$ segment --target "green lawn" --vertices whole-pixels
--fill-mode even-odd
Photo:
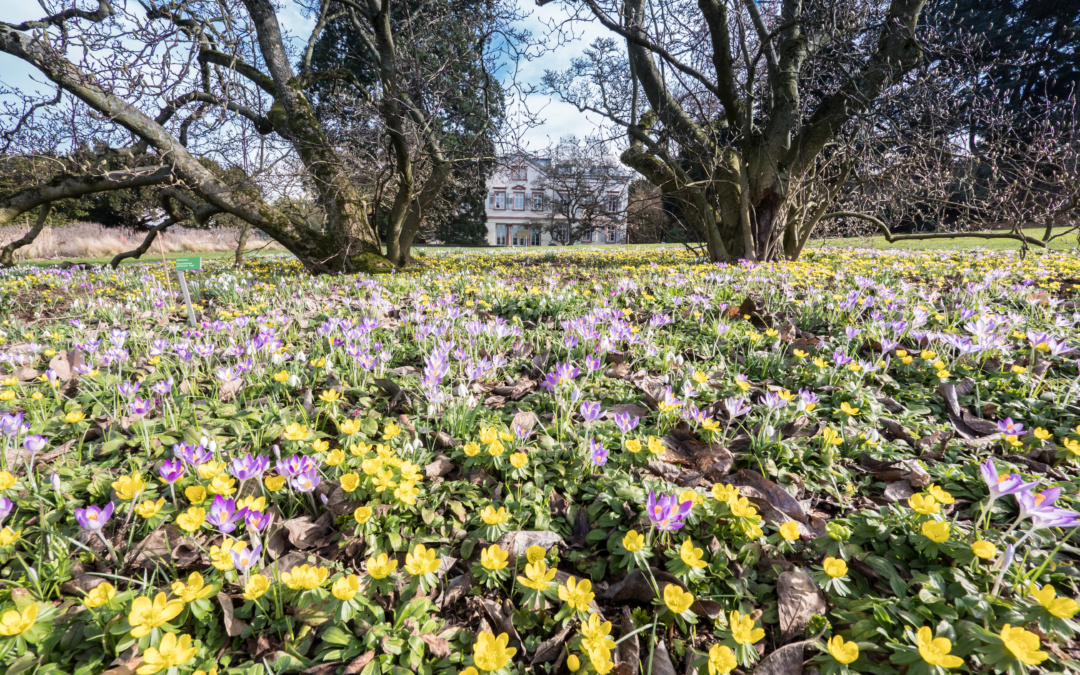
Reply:
[[[807,245],[807,250],[828,247],[857,249],[956,250],[980,248],[995,250],[1018,250],[1021,242],[1009,239],[981,239],[976,237],[952,239],[930,239],[889,243],[882,236],[814,239]],[[579,245],[571,247],[572,250],[641,249],[680,246],[676,244],[618,244],[614,245]],[[506,248],[482,248],[427,246],[416,246],[417,253],[446,252],[458,253],[468,251],[519,251],[524,249]],[[164,254],[167,260],[198,255],[206,259],[232,259],[233,251],[200,253],[188,252],[177,252]],[[1072,250],[1080,247],[1077,232],[1051,241],[1050,250]],[[122,264],[161,262],[161,254],[145,254],[141,259],[126,259]],[[69,259],[71,263],[99,265],[109,262],[112,257]],[[45,267],[60,264],[61,260],[50,259],[46,260],[20,261],[20,265]],[[245,257],[288,253],[280,250],[249,251]],[[1041,239],[1043,232],[1041,228],[1026,229],[1024,234]],[[532,250],[556,251],[563,247],[528,247]],[[1066,228],[1059,228],[1058,233]]]
[[[1020,242],[1012,239],[982,239],[975,237],[969,237],[953,239],[933,239],[906,241],[888,243],[883,236],[843,238],[813,239],[806,248],[820,248],[824,247],[849,248],[924,250],[955,250],[981,248],[996,250],[1016,250],[1020,248]],[[1069,250],[1078,248],[1077,232],[1070,234],[1050,242],[1050,250]],[[1046,230],[1042,228],[1024,229],[1025,236],[1041,238]],[[1059,228],[1054,232],[1059,233],[1064,231],[1068,228]],[[1032,246],[1033,251],[1040,247]]]

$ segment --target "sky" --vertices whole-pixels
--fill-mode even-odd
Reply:
[[[537,152],[566,135],[587,136],[597,131],[598,122],[570,105],[540,94],[531,94],[526,98],[529,109],[544,120],[542,124],[525,132],[522,141],[526,149]],[[563,70],[596,37],[606,33],[605,29],[595,24],[580,24],[575,27],[576,38],[552,50],[539,59],[519,64],[517,76],[519,84],[525,86],[538,84],[545,70]],[[44,78],[32,68],[13,56],[0,53],[0,83],[26,90],[38,89],[51,95],[54,90],[50,84],[40,85]],[[534,0],[516,0],[520,9],[530,15],[522,24],[537,36],[547,35],[549,23],[563,18],[565,11],[557,1],[543,7],[537,7]],[[42,10],[37,0],[1,0],[0,20],[11,23],[41,18]],[[314,22],[302,15],[296,5],[286,2],[284,10],[278,14],[282,25],[288,33],[306,38]]]

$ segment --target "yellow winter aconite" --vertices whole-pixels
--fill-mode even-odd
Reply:
[[[261,574],[255,574],[250,577],[244,588],[243,596],[245,600],[251,601],[256,600],[266,593],[270,586],[270,582],[268,578]]]
[[[972,553],[980,559],[988,560],[993,558],[997,552],[997,548],[993,543],[982,540],[980,540],[973,543],[971,547]]]
[[[529,563],[536,563],[545,559],[548,551],[543,547],[535,544],[529,546],[526,551],[526,558]]]
[[[558,589],[558,594],[559,598],[575,611],[584,612],[588,609],[595,596],[592,590],[592,585],[590,580],[584,579],[578,582],[576,578],[572,576],[567,579],[564,585],[560,585]]]
[[[329,574],[329,570],[324,567],[313,566],[304,564],[293,568],[289,571],[281,574],[281,581],[289,588],[293,590],[312,590],[317,588],[325,582]]]
[[[831,578],[840,578],[845,576],[848,571],[848,566],[844,560],[831,557],[826,557],[822,563],[825,574]]]
[[[700,569],[709,566],[701,558],[703,554],[703,549],[694,547],[692,541],[688,539],[682,543],[680,550],[680,558],[685,565],[692,568]]]
[[[1071,619],[1080,609],[1080,604],[1071,598],[1061,597],[1056,597],[1056,590],[1052,585],[1048,584],[1039,589],[1037,585],[1031,584],[1031,594],[1036,600],[1047,612],[1056,617],[1064,619]]]
[[[949,539],[950,533],[950,527],[949,523],[941,521],[925,521],[921,527],[922,534],[935,543],[942,543]]]
[[[506,522],[510,518],[504,507],[500,506],[498,510],[494,509],[490,504],[480,511],[480,516],[484,523],[488,525],[498,525]]]
[[[5,526],[0,531],[0,547],[5,547],[10,546],[20,539],[22,530],[13,530],[9,527]]]
[[[106,605],[116,596],[116,589],[110,582],[102,582],[89,591],[83,601],[85,606],[92,609]]]
[[[177,525],[183,530],[190,533],[196,531],[202,526],[206,519],[206,513],[205,509],[197,507],[191,507],[176,518]]]
[[[482,567],[490,571],[497,571],[507,568],[508,552],[499,547],[496,543],[492,545],[482,550],[480,559]]]
[[[137,597],[133,602],[127,619],[132,628],[131,635],[137,638],[147,635],[155,628],[161,627],[180,614],[184,607],[184,601],[177,599],[167,600],[165,593],[158,593],[153,599],[143,596]]]
[[[786,541],[797,541],[801,536],[797,521],[787,521],[781,525],[779,529],[781,537]]]
[[[755,628],[755,621],[750,615],[742,615],[738,610],[730,612],[730,628],[733,638],[738,644],[745,645],[753,644],[759,641],[764,637],[765,633],[764,629],[760,628]]]
[[[549,570],[545,562],[541,560],[534,563],[528,563],[525,568],[525,572],[524,576],[518,576],[516,581],[526,587],[538,591],[545,590],[551,583],[556,575],[556,570],[553,569]]]
[[[192,572],[189,576],[187,582],[177,581],[173,582],[171,586],[174,595],[184,602],[189,603],[201,598],[205,598],[215,591],[215,586],[206,586],[202,575],[197,572]]]
[[[150,500],[146,500],[142,502],[135,508],[135,512],[144,519],[148,519],[156,515],[164,505],[165,501],[164,498],[160,498],[156,501]]]
[[[441,563],[438,552],[433,549],[428,549],[422,544],[418,544],[413,550],[407,553],[404,568],[407,573],[413,576],[422,576],[427,574],[431,574],[438,570]]]
[[[1040,650],[1041,643],[1039,636],[1021,627],[1013,627],[1009,624],[1004,624],[999,636],[1003,644],[1014,657],[1026,665],[1037,665],[1049,658],[1049,654]]]
[[[496,671],[506,666],[516,653],[516,649],[507,646],[510,638],[505,632],[497,636],[483,630],[478,635],[473,647],[474,663],[476,668],[482,671]]]
[[[607,652],[615,648],[616,643],[610,636],[612,627],[610,622],[603,621],[599,615],[592,613],[580,626],[579,630],[583,637],[582,642],[582,648],[590,654],[595,651]]]
[[[827,641],[827,648],[831,656],[840,663],[845,665],[850,664],[857,660],[859,656],[859,646],[853,641],[845,642],[841,635],[835,635]]]
[[[136,471],[128,476],[123,476],[112,482],[111,486],[119,499],[126,501],[130,501],[140,494],[145,490],[145,483],[140,473]]]
[[[729,673],[737,667],[738,663],[736,658],[731,648],[725,645],[715,644],[710,647],[708,655],[708,671],[709,675],[724,675]]]
[[[663,595],[664,603],[673,614],[680,615],[689,610],[694,601],[694,597],[692,593],[685,591],[675,584],[669,584],[664,588]]]
[[[38,614],[38,608],[36,604],[29,604],[21,612],[14,609],[6,611],[0,616],[0,636],[10,637],[22,634],[29,630],[35,625]]]
[[[354,574],[341,577],[332,584],[331,591],[334,597],[342,601],[347,601],[351,600],[359,593],[360,589],[359,578]]]
[[[152,675],[160,671],[185,664],[193,658],[197,652],[196,648],[192,646],[192,636],[185,634],[178,638],[174,633],[166,633],[157,647],[149,647],[143,654],[143,664],[137,670],[138,675]]]
[[[917,645],[920,656],[928,664],[945,668],[955,668],[963,665],[963,660],[950,654],[952,647],[951,641],[943,637],[934,638],[932,628],[925,626],[920,628],[917,634]]]
[[[371,518],[373,514],[373,509],[366,506],[360,506],[355,509],[353,515],[356,522],[361,525],[367,523]]]
[[[367,559],[366,564],[367,573],[375,579],[379,580],[387,577],[397,568],[398,560],[389,558],[386,553],[381,553],[376,557],[371,557]]]
[[[300,441],[305,439],[309,434],[308,428],[304,425],[294,422],[286,426],[283,434],[286,439],[292,441]]]
[[[627,552],[634,553],[641,551],[645,545],[645,537],[634,530],[631,530],[622,538],[622,543]]]
[[[925,515],[932,515],[940,512],[940,507],[936,498],[930,495],[916,494],[909,498],[908,503],[911,508],[918,513]]]

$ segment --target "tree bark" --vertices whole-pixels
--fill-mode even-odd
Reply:
[[[231,187],[217,178],[157,121],[105,89],[92,74],[80,70],[45,40],[0,24],[0,50],[33,65],[48,78],[94,110],[124,127],[163,157],[168,157],[174,174],[184,182],[185,187],[216,208],[230,213],[267,233],[295,255],[311,273],[364,272],[389,271],[393,266],[382,256],[380,243],[367,217],[367,204],[348,180],[335,153],[322,130],[290,67],[270,0],[244,0],[258,29],[260,49],[271,73],[276,99],[268,116],[278,132],[294,146],[310,174],[319,203],[326,215],[326,228],[317,231],[300,219],[292,219],[250,189]]]
[[[240,228],[237,245],[235,250],[234,263],[237,267],[242,266],[243,262],[244,253],[251,228],[250,224],[243,222]]]
[[[0,250],[0,266],[6,267],[10,267],[14,265],[14,252],[20,248],[30,245],[39,235],[46,225],[48,216],[52,207],[51,203],[47,202],[40,207],[35,223],[32,227],[24,236],[19,239],[9,243]]]

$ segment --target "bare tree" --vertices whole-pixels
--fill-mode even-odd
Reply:
[[[189,219],[202,207],[238,218],[280,242],[313,273],[387,270],[408,260],[408,248],[449,160],[432,128],[441,123],[438,98],[418,98],[404,84],[406,69],[389,25],[396,0],[312,0],[303,4],[317,19],[312,33],[300,43],[283,34],[273,0],[139,0],[96,0],[96,8],[84,11],[72,0],[45,0],[47,17],[17,24],[0,22],[0,50],[30,64],[58,87],[56,101],[24,99],[24,114],[10,119],[0,136],[17,136],[67,98],[78,102],[76,114],[92,121],[98,139],[110,139],[103,152],[135,157],[140,175],[98,176],[81,172],[18,196],[0,215],[25,211],[52,200],[159,179],[198,202],[174,214]],[[388,237],[389,259],[383,256],[373,212],[388,182],[357,181],[356,161],[341,154],[351,146],[327,130],[314,111],[312,86],[334,81],[370,107],[366,133],[389,140],[394,152],[393,217]],[[370,55],[378,66],[375,81],[361,82],[348,70],[315,68],[311,59],[320,35],[334,21],[347,21],[371,43]],[[240,165],[249,159],[251,145],[240,142],[253,133],[263,137],[261,165],[272,168],[237,185],[209,170],[208,161]],[[424,147],[430,180],[416,181],[411,142]],[[313,202],[320,217],[304,219],[287,207],[298,196]],[[366,179],[386,172],[377,167],[358,174]]]
[[[549,215],[544,228],[551,236],[551,241],[569,245],[582,241],[591,242],[598,233],[602,241],[613,232],[620,239],[625,238],[626,192],[628,178],[615,159],[608,154],[603,144],[593,141],[581,141],[573,136],[563,138],[546,152],[541,178],[538,183],[549,202],[547,211]]]
[[[921,62],[923,50],[916,32],[925,0],[850,0],[826,4],[788,0],[763,6],[754,0],[652,0],[565,0],[574,17],[598,21],[619,39],[602,38],[566,72],[549,72],[545,78],[546,89],[583,110],[592,111],[624,131],[630,144],[621,159],[678,202],[686,222],[703,235],[711,260],[743,258],[763,260],[795,255],[811,233],[800,213],[808,200],[820,200],[821,195],[807,195],[803,188],[829,145],[856,117],[877,110],[884,95]]]

